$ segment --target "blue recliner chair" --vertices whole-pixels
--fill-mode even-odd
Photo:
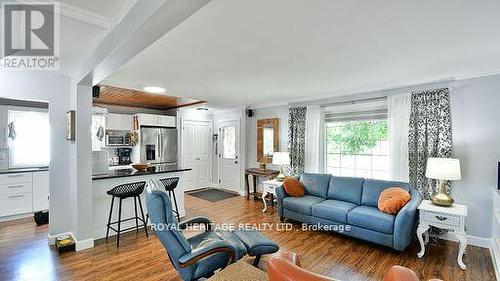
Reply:
[[[224,268],[229,264],[242,258],[247,252],[245,245],[231,232],[217,232],[211,231],[210,226],[211,222],[207,218],[201,217],[196,217],[186,221],[179,223],[173,215],[171,201],[167,194],[163,191],[147,190],[146,195],[147,209],[156,235],[166,249],[169,259],[183,280],[195,280],[204,277],[210,277],[216,270]],[[195,224],[204,224],[206,231],[191,238],[186,239],[180,230]]]

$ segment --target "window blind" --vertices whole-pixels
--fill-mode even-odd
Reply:
[[[381,100],[371,101],[359,101],[346,104],[334,105],[325,108],[325,122],[355,121],[360,120],[368,120],[387,119],[388,115],[388,108],[386,98]]]

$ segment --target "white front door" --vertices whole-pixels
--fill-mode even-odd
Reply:
[[[190,168],[193,170],[186,172],[185,183],[185,190],[193,190],[210,186],[211,164],[210,160],[212,139],[211,134],[211,121],[201,121],[183,120],[182,143],[182,149],[183,167]]]
[[[219,133],[219,174],[219,187],[225,189],[237,192],[240,192],[240,165],[239,161],[240,143],[240,135],[239,120],[222,120],[218,122]]]

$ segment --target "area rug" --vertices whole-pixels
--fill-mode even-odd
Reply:
[[[239,196],[238,195],[233,193],[223,191],[216,189],[203,189],[205,190],[196,191],[188,193],[187,194],[187,195],[196,197],[205,200],[212,202],[216,202],[227,199],[235,197]]]

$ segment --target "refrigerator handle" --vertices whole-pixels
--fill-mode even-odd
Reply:
[[[161,155],[160,155],[162,163],[164,161],[163,156],[164,158],[163,145],[163,134],[158,135],[160,136],[160,151]]]
[[[161,157],[161,153],[160,155],[161,151],[160,147],[161,143],[160,140],[160,136],[158,133],[157,138],[157,143],[156,147],[157,151],[156,155],[157,153],[157,159],[155,160],[159,161],[162,159],[160,159]]]

